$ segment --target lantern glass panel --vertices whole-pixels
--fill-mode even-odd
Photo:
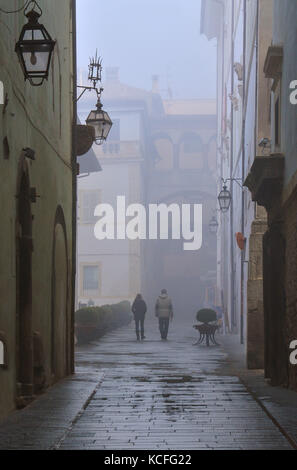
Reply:
[[[47,38],[43,33],[43,31],[39,29],[30,29],[25,31],[22,40],[27,41],[34,41],[38,40],[38,41],[42,40],[46,40]]]
[[[94,127],[95,131],[95,140],[100,143],[107,139],[109,133],[112,126],[112,122],[107,112],[103,111],[100,109],[96,110],[92,110],[89,115],[86,121],[86,124]]]
[[[20,38],[16,45],[15,50],[19,58],[24,73],[25,79],[29,79],[32,85],[38,86],[42,84],[44,79],[48,79],[48,74],[52,53],[56,42],[52,40],[49,34],[43,25],[38,23],[39,14],[33,11],[31,11],[26,15],[29,23],[24,26],[20,35]],[[36,82],[32,79],[41,79]]]
[[[31,50],[28,51],[28,47],[22,47],[21,50],[26,70],[29,75],[36,73],[42,74],[47,71],[51,53],[48,51],[46,46],[39,46],[38,48],[34,47],[34,52]]]

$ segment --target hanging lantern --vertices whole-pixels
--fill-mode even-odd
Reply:
[[[55,41],[51,37],[44,26],[38,22],[39,19],[42,14],[41,8],[34,1],[34,6],[32,10],[25,14],[28,20],[28,24],[25,24],[21,32],[19,40],[16,44],[15,51],[17,54],[24,74],[25,80],[29,80],[32,86],[38,86],[42,85],[44,80],[48,78],[52,54],[55,45]],[[39,8],[39,12],[34,10],[35,4]]]
[[[218,227],[219,225],[217,220],[214,215],[209,223],[209,229],[210,233],[215,233],[213,234],[217,233]]]
[[[95,143],[100,146],[107,138],[109,133],[112,126],[112,122],[107,112],[102,109],[102,105],[99,96],[97,104],[96,110],[92,110],[89,115],[86,121],[86,125],[94,127],[95,131]]]
[[[224,185],[222,190],[219,195],[218,198],[220,209],[223,212],[227,212],[229,209],[231,202],[231,194],[226,185]]]

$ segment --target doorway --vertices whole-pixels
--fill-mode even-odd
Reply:
[[[56,214],[54,230],[52,269],[52,306],[51,329],[51,363],[52,381],[55,382],[69,373],[69,366],[70,358],[69,351],[70,347],[68,309],[68,258],[67,253],[66,230],[63,212],[61,207],[59,207]]]
[[[29,172],[26,161],[23,159],[20,164],[19,175],[17,189],[17,211],[16,228],[17,232],[16,247],[16,371],[17,393],[17,401],[22,402],[23,398],[28,398],[33,396],[33,346],[32,323],[32,253],[33,249],[32,230],[32,221]]]

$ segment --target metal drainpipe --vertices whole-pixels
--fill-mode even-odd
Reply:
[[[234,123],[234,110],[232,104],[231,109],[231,145],[230,150],[231,154],[230,165],[230,188],[231,196],[230,219],[230,246],[231,268],[231,324],[232,330],[237,326],[234,301],[235,283],[234,258],[234,222],[233,217],[234,213],[233,208],[233,176],[233,164],[234,142],[233,143],[234,133],[233,129]],[[234,13],[234,0],[232,0],[232,35],[231,46],[232,50],[231,65],[231,93],[233,97],[234,91]]]
[[[256,67],[256,77],[255,84],[256,82],[255,91],[255,119],[254,142],[254,158],[256,157],[258,145],[258,83],[259,73],[258,69],[259,63],[259,56],[258,58],[259,50],[259,13],[260,5],[259,0],[256,0],[256,34],[255,45]],[[257,215],[257,204],[255,201],[254,206],[254,216],[256,219]]]
[[[223,0],[213,0],[215,3],[219,4],[222,9],[222,62],[221,67],[222,71],[221,76],[222,83],[221,84],[221,93],[222,101],[221,105],[223,111],[224,89],[224,80],[225,58],[225,1]],[[220,267],[221,271],[221,278],[222,286],[224,289],[224,274],[222,277],[222,257],[221,259],[221,263]],[[220,181],[223,176],[223,172],[223,167],[224,166],[220,165],[221,171],[221,175]],[[223,227],[223,238],[225,235],[225,222],[224,220]],[[223,269],[223,273],[224,273],[225,267],[225,259],[224,257]],[[220,143],[222,149],[222,134]],[[223,299],[225,299],[225,297],[223,294]],[[224,304],[223,307],[224,309]]]
[[[244,181],[245,165],[245,137],[246,115],[246,111],[245,107],[246,97],[246,17],[247,11],[246,4],[246,0],[243,0],[244,9],[243,32],[243,97],[242,101],[243,105],[243,112],[242,135],[242,181]],[[241,296],[240,319],[240,343],[244,345],[244,276],[245,254],[245,249],[241,251]],[[244,219],[245,204],[244,199],[244,188],[242,188],[241,215],[241,230],[243,237],[245,232]]]
[[[77,45],[76,36],[77,32],[76,25],[76,0],[72,0],[72,38],[73,60],[73,111],[72,134],[72,213],[72,271],[71,288],[72,292],[71,303],[71,311],[70,346],[71,353],[70,362],[70,373],[75,373],[74,354],[74,322],[75,300],[76,276],[76,242],[77,238],[76,234],[77,226],[77,214],[76,212],[77,204],[77,144],[76,139],[77,111],[77,106],[76,102],[77,96],[77,87],[76,89],[77,81]]]

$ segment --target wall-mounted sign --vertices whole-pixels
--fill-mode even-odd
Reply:
[[[7,353],[7,347],[5,338],[3,333],[0,332],[0,368],[6,368],[8,364]]]
[[[0,339],[0,366],[3,366],[4,364],[4,344]]]
[[[0,105],[3,105],[4,103],[4,86],[2,81],[0,81]]]
[[[237,244],[241,251],[242,250],[243,250],[245,246],[245,243],[246,239],[243,235],[243,234],[239,232],[237,233],[236,234],[236,238]]]

